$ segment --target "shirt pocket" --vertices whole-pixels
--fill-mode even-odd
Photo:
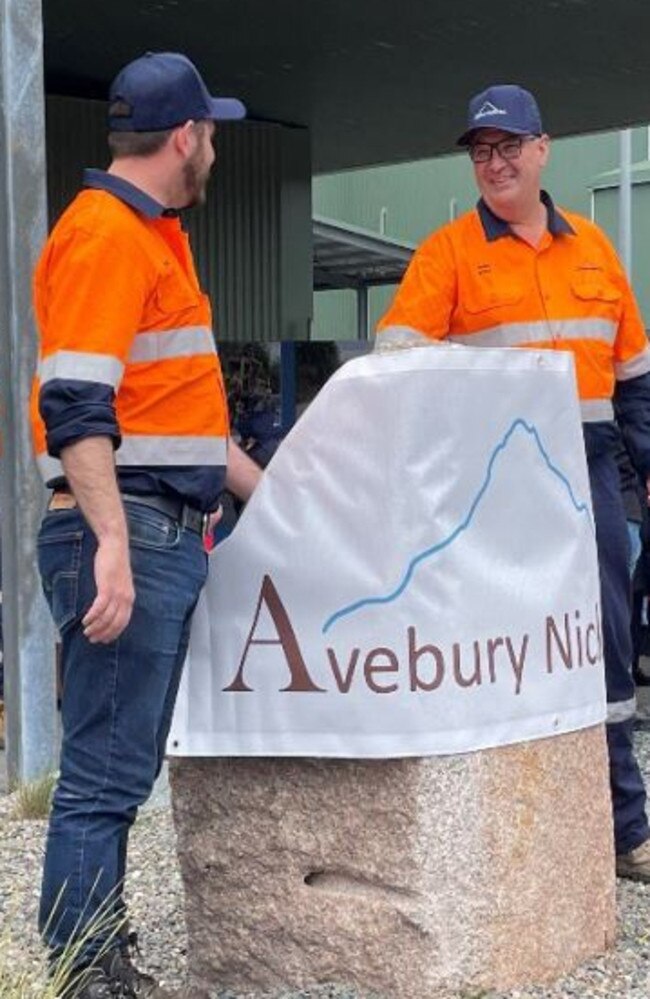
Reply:
[[[522,301],[524,293],[522,285],[510,278],[495,280],[490,277],[471,279],[462,297],[462,304],[465,310],[471,314],[496,313],[500,311],[517,305]]]
[[[571,289],[573,294],[582,301],[595,301],[612,304],[618,303],[622,297],[622,293],[603,268],[591,268],[575,272],[571,281]]]

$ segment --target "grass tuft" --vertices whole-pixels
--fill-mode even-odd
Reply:
[[[18,785],[14,793],[14,803],[11,817],[15,820],[43,820],[48,818],[51,808],[52,798],[57,777],[54,772],[32,781]],[[1,991],[0,999],[3,999]]]
[[[72,940],[52,965],[48,967],[45,947],[40,948],[38,954],[26,954],[12,934],[11,910],[5,923],[0,930],[0,999],[59,999],[67,987],[67,996],[72,999],[86,982],[83,977],[80,981],[78,967],[82,963],[81,956],[90,940],[99,936],[104,942],[96,957],[97,961],[111,948],[116,946],[117,939],[125,925],[125,915],[115,915],[112,908],[114,898],[110,895],[86,925],[82,925],[83,913],[73,933]],[[70,986],[71,975],[77,978],[73,993]],[[54,913],[58,910],[62,894],[54,906]],[[43,935],[48,937],[48,926]]]

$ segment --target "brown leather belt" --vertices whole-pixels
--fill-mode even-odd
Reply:
[[[203,536],[208,516],[196,508],[173,498],[159,495],[141,495],[126,493],[120,493],[123,501],[151,508],[163,513],[178,522],[180,526]],[[78,508],[77,500],[71,493],[63,491],[54,491],[48,505],[48,510],[66,510]]]

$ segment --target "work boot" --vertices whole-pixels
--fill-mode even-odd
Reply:
[[[145,999],[172,999],[172,993],[158,985],[153,977],[140,971],[134,965],[131,957],[132,953],[140,953],[136,933],[129,933],[126,943],[116,953],[119,957],[119,964],[113,957],[113,974],[119,981],[123,990],[119,995],[127,999],[134,997]]]
[[[77,969],[71,974],[65,986],[61,992],[57,992],[57,999],[113,999],[118,994],[106,970],[99,964]]]
[[[616,860],[616,876],[642,882],[650,883],[650,837],[644,841],[644,842],[634,849],[624,854],[617,855]]]
[[[162,988],[150,976],[136,970],[133,965],[133,956],[139,956],[141,952],[138,943],[138,937],[137,932],[129,930],[128,920],[123,929],[124,934],[120,942],[120,951],[123,963],[127,965],[140,981],[140,991],[135,992],[137,996],[143,996],[149,999],[211,999],[210,993],[202,987],[195,984],[186,985],[177,990],[170,991]]]
[[[172,999],[173,994],[159,986],[152,977],[139,971],[133,964],[125,947],[112,950],[87,969],[82,969],[64,992],[63,999]]]

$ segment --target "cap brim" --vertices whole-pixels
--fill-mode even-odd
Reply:
[[[476,132],[483,130],[492,129],[502,131],[510,134],[525,135],[531,134],[529,130],[514,127],[510,128],[506,128],[496,122],[474,127],[463,133],[456,141],[456,146],[466,147],[470,145]]]
[[[233,120],[240,120],[246,117],[247,111],[245,105],[239,100],[235,98],[211,98],[212,116],[213,119],[222,121]]]

